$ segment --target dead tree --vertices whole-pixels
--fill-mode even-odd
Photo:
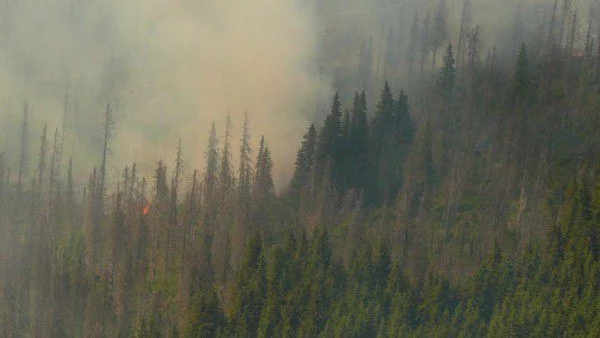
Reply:
[[[107,104],[106,109],[105,115],[103,139],[104,139],[102,158],[100,173],[100,182],[98,194],[97,199],[97,205],[100,215],[104,215],[104,201],[106,178],[106,170],[108,147],[109,149],[109,143],[112,138],[112,132],[114,124],[111,113],[111,109],[110,104]]]
[[[27,103],[25,103],[23,113],[23,118],[22,123],[20,143],[19,164],[19,169],[17,183],[17,201],[19,201],[21,197],[22,189],[22,184],[24,176],[26,176],[28,171],[28,113],[29,109]]]
[[[464,0],[463,5],[461,16],[460,28],[459,33],[459,39],[457,51],[457,70],[462,70],[463,63],[464,59],[464,54],[468,37],[468,32],[469,32],[472,19],[471,4],[471,0]]]

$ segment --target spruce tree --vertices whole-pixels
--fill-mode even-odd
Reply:
[[[205,181],[207,198],[208,201],[214,201],[217,188],[218,169],[219,167],[218,159],[219,155],[218,148],[218,141],[215,122],[213,121],[211,126],[209,139],[208,140],[207,150],[205,154],[206,158]]]
[[[297,198],[302,190],[309,187],[313,178],[313,173],[317,140],[317,133],[313,123],[311,124],[307,132],[304,134],[300,149],[298,150],[296,158],[294,175],[293,175],[290,186],[290,194]]]
[[[275,196],[274,185],[272,177],[272,161],[269,148],[263,136],[262,135],[256,163],[256,169],[255,173],[252,199],[253,205],[253,215],[255,225],[264,227],[268,222],[268,217],[270,213],[269,207]]]
[[[425,18],[422,24],[422,27],[420,31],[420,78],[422,82],[423,80],[424,72],[425,60],[430,51],[431,47],[431,18],[430,11],[427,9]]]
[[[525,43],[521,43],[518,54],[517,62],[514,75],[513,80],[512,96],[513,104],[529,104],[531,97],[531,82],[528,56],[527,47]]]
[[[456,74],[456,68],[454,52],[453,48],[450,43],[447,48],[444,56],[442,69],[440,71],[438,79],[438,85],[442,94],[443,101],[445,107],[449,104],[454,89]]]
[[[175,162],[175,166],[172,179],[171,186],[170,202],[169,211],[169,217],[171,226],[174,227],[177,225],[177,219],[178,213],[177,209],[178,201],[179,186],[181,183],[181,179],[183,168],[183,154],[181,144],[181,140],[179,140]]]
[[[350,182],[351,186],[361,190],[367,187],[369,143],[366,96],[364,91],[360,93],[355,93],[353,104],[350,126],[350,135],[348,143],[350,160],[348,165],[349,169]]]
[[[168,211],[169,191],[167,180],[167,168],[165,163],[161,160],[157,162],[157,167],[155,171],[155,194],[157,203],[159,208],[163,209],[164,207],[164,212]]]
[[[339,152],[342,139],[342,116],[340,99],[337,93],[334,96],[331,110],[327,117],[319,135],[316,157],[317,173],[320,180],[324,180],[334,185],[339,182],[340,174],[340,158],[344,155]]]
[[[419,12],[415,11],[409,35],[408,56],[408,65],[409,77],[411,77],[413,69],[413,65],[415,57],[417,53],[418,47],[418,42],[420,34],[420,23]]]
[[[440,0],[437,7],[433,25],[432,42],[433,55],[432,58],[432,70],[435,69],[435,64],[438,50],[447,39],[448,31],[448,11],[447,4],[446,0]]]
[[[337,150],[338,166],[339,173],[338,174],[338,187],[340,190],[340,192],[344,192],[351,187],[350,171],[351,161],[351,156],[352,150],[350,147],[350,124],[351,122],[350,117],[351,115],[349,110],[345,110],[343,115],[341,131],[341,136],[339,142],[339,146]]]
[[[233,172],[231,164],[231,148],[230,144],[231,122],[231,118],[228,113],[226,120],[225,133],[225,137],[223,149],[221,157],[221,163],[220,167],[219,180],[221,184],[223,193],[225,198],[229,196],[232,192],[234,187],[234,179]]]
[[[266,264],[263,249],[262,239],[257,235],[254,235],[249,241],[240,270],[238,277],[238,281],[232,301],[232,327],[235,336],[255,336],[259,325],[261,311],[264,305],[266,298],[266,281],[265,270]]]
[[[408,101],[408,96],[402,90],[395,103],[395,111],[394,115],[395,125],[396,132],[398,136],[398,140],[404,149],[404,150],[408,150],[413,140],[415,132],[415,126],[410,115],[410,107]]]
[[[274,186],[272,176],[272,161],[269,148],[264,137],[262,135],[260,143],[259,151],[256,164],[256,171],[254,187],[254,193],[255,199],[254,201],[259,203],[267,199],[270,199],[274,194]]]
[[[372,123],[371,132],[371,152],[369,176],[371,180],[370,184],[371,188],[368,194],[369,202],[377,204],[381,202],[389,202],[395,193],[394,188],[397,184],[394,178],[396,153],[398,141],[395,138],[395,102],[388,82],[386,81],[380,95],[380,97]]]
[[[246,112],[241,140],[240,155],[240,162],[238,192],[238,197],[243,206],[248,203],[251,191],[251,177],[252,169],[250,139],[250,121]]]

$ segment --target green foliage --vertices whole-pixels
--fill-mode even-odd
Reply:
[[[342,158],[344,155],[341,150],[343,140],[342,135],[342,115],[340,98],[337,92],[334,96],[330,112],[327,116],[318,137],[316,156],[316,173],[319,182],[325,182],[325,184],[333,184],[334,186],[340,184]]]
[[[527,48],[526,44],[523,42],[520,47],[514,76],[513,81],[513,99],[512,97],[513,103],[528,104],[532,97],[532,82],[530,76],[530,69]]]
[[[363,242],[350,258],[350,265],[346,268],[335,262],[326,230],[318,227],[309,240],[288,233],[283,244],[274,246],[268,255],[264,256],[258,239],[251,241],[236,289],[240,295],[246,295],[243,310],[234,310],[231,332],[262,336],[340,336],[357,337],[422,335],[431,336],[526,336],[587,335],[598,331],[594,325],[598,320],[600,263],[591,243],[597,239],[599,229],[597,216],[599,211],[590,209],[590,201],[598,202],[598,195],[591,196],[581,183],[574,183],[563,203],[564,221],[559,222],[560,234],[554,234],[548,240],[549,244],[557,240],[552,238],[559,236],[563,242],[562,247],[548,246],[548,251],[530,246],[523,256],[517,257],[496,248],[477,272],[453,286],[448,280],[430,271],[422,285],[411,283],[403,274],[399,265],[393,263],[386,245]],[[246,321],[235,320],[238,314],[252,309],[261,317],[246,315]],[[258,331],[246,331],[249,326]]]
[[[290,187],[290,194],[297,197],[303,189],[311,186],[311,182],[314,166],[317,138],[317,131],[313,124],[311,124],[307,132],[303,137],[301,147],[298,151],[295,166],[295,170]]]
[[[187,337],[215,337],[219,334],[221,334],[226,327],[227,319],[220,306],[219,299],[214,289],[202,290],[196,297],[192,305],[191,318],[188,322],[187,330],[183,335]]]
[[[445,102],[446,102],[450,99],[453,92],[455,83],[456,75],[456,63],[455,59],[454,50],[451,43],[446,48],[445,54],[443,60],[443,65],[439,73],[438,81],[438,85],[440,89]]]
[[[0,164],[0,326],[6,336],[86,336],[262,336],[266,337],[317,336],[381,337],[394,336],[600,336],[600,170],[587,163],[598,159],[598,101],[595,97],[593,57],[581,62],[560,46],[551,46],[547,57],[542,49],[528,51],[524,43],[508,65],[491,50],[485,65],[477,59],[477,29],[464,28],[457,58],[449,44],[434,89],[423,75],[419,88],[409,87],[411,98],[401,91],[397,97],[386,81],[373,111],[369,113],[365,91],[355,93],[351,108],[345,110],[337,93],[322,127],[310,126],[298,151],[294,175],[286,198],[277,197],[272,179],[273,161],[267,141],[261,138],[255,163],[251,159],[252,150],[248,117],[242,133],[238,177],[231,168],[228,120],[221,157],[214,122],[210,130],[204,175],[185,192],[180,148],[169,188],[166,165],[159,161],[151,189],[128,168],[112,193],[104,188],[104,170],[94,169],[82,200],[78,200],[71,165],[64,186],[43,139],[39,168],[29,190],[7,172],[8,159]],[[433,26],[416,20],[411,37],[423,36],[421,61],[445,41],[445,1],[441,1]],[[369,50],[360,56],[363,69],[372,63]],[[55,141],[52,158],[59,152]]]

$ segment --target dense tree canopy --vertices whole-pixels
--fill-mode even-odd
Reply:
[[[600,336],[600,99],[600,57],[596,55],[590,27],[583,57],[577,52],[576,16],[565,6],[562,21],[557,4],[540,41],[515,42],[504,50],[494,47],[481,59],[479,29],[471,23],[471,2],[464,0],[458,40],[450,36],[446,1],[440,0],[434,12],[416,13],[407,37],[413,48],[408,56],[412,68],[420,56],[421,73],[411,71],[403,91],[396,81],[382,81],[375,91],[368,86],[334,94],[322,121],[311,122],[300,142],[291,182],[276,187],[272,174],[278,169],[267,138],[253,138],[248,114],[237,134],[228,118],[220,141],[215,122],[206,127],[208,139],[202,170],[189,169],[180,144],[166,160],[159,160],[146,179],[136,163],[129,163],[117,176],[105,176],[110,160],[110,109],[103,116],[104,150],[85,184],[79,184],[73,172],[82,171],[63,155],[59,131],[49,135],[48,125],[37,132],[36,158],[29,158],[30,120],[27,104],[15,130],[20,130],[17,149],[0,149],[0,336],[276,337],[519,336]],[[366,38],[358,54],[362,74],[371,69],[371,41]],[[389,52],[385,73],[395,74],[393,52]],[[424,72],[424,60],[433,54],[432,73]],[[232,150],[233,135],[240,135],[238,152]],[[441,61],[435,56],[447,44]],[[11,174],[10,163],[19,165]]]

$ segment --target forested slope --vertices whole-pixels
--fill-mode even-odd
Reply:
[[[273,163],[268,142],[262,137],[255,148],[250,137],[250,117],[246,115],[239,149],[231,148],[232,128],[229,118],[221,139],[214,123],[209,129],[204,169],[187,168],[181,146],[169,162],[158,161],[153,177],[141,177],[134,162],[122,170],[122,178],[110,181],[106,174],[112,130],[110,105],[104,116],[104,153],[83,189],[77,189],[72,161],[67,161],[59,130],[53,134],[44,126],[36,156],[27,156],[29,110],[24,106],[18,169],[11,171],[2,153],[0,163],[0,336],[335,336],[346,337],[399,336],[600,336],[600,52],[591,32],[576,44],[576,19],[562,23],[571,34],[558,34],[554,14],[544,38],[506,52],[492,48],[482,58],[476,29],[462,30],[456,48],[447,43],[441,62],[432,76],[415,71],[405,91],[385,83],[379,93],[356,92],[347,102],[344,93],[335,94],[324,122],[308,127],[298,151],[294,174],[288,188],[276,195],[272,177]],[[25,170],[35,160],[36,169]]]

